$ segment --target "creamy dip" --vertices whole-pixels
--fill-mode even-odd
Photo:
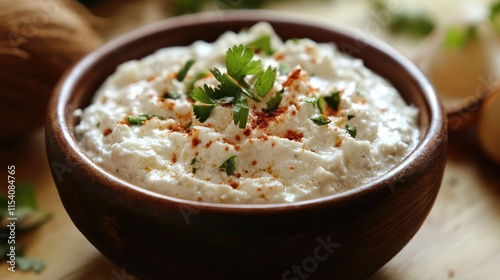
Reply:
[[[140,187],[166,195],[195,201],[242,204],[282,203],[307,200],[334,194],[355,188],[380,176],[402,161],[415,147],[419,138],[416,122],[417,109],[405,103],[396,89],[385,80],[365,67],[362,61],[341,53],[333,43],[317,43],[307,39],[280,40],[268,23],[259,23],[239,33],[227,32],[213,43],[198,41],[189,46],[164,48],[140,60],[129,61],[119,66],[96,93],[90,106],[74,113],[81,119],[75,130],[79,144],[89,157],[108,171]],[[244,129],[233,123],[233,104],[216,105],[204,123],[193,114],[193,104],[204,105],[188,97],[189,90],[206,85],[213,88],[219,83],[208,70],[215,67],[223,73],[227,71],[225,63],[226,51],[237,44],[246,45],[266,35],[270,35],[273,52],[256,51],[254,60],[261,60],[263,69],[271,66],[277,69],[277,75],[272,88],[260,103],[248,98],[249,115]],[[319,106],[317,101],[321,96],[332,97],[335,92],[339,106]],[[281,92],[283,96],[277,109],[267,110],[266,102]],[[181,81],[177,78],[183,69],[189,69]],[[195,60],[190,68],[185,67],[188,60]]]

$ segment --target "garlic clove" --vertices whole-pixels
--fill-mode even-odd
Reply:
[[[491,159],[500,164],[500,88],[495,93],[485,100],[481,107],[479,114],[478,123],[478,139],[481,146],[483,150]]]

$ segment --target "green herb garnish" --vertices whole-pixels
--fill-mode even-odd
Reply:
[[[163,98],[173,99],[176,100],[174,99],[179,99],[181,97],[181,93],[177,91],[172,91],[174,92],[166,92],[163,96]]]
[[[130,125],[142,125],[148,120],[154,117],[156,117],[160,119],[164,119],[162,117],[152,114],[140,114],[142,115],[134,116],[128,116],[127,119],[127,123]]]
[[[249,111],[247,97],[259,103],[269,92],[273,86],[276,78],[277,70],[269,67],[264,71],[260,60],[253,60],[254,55],[254,51],[249,47],[244,48],[242,44],[228,49],[226,53],[226,61],[227,73],[222,73],[216,68],[209,69],[219,83],[214,89],[206,84],[193,90],[192,99],[208,105],[193,105],[193,111],[195,116],[200,122],[204,122],[210,115],[214,106],[222,104],[233,104],[233,118],[234,124],[242,128],[246,127]],[[256,81],[254,85],[249,84],[246,79],[249,74],[257,77]]]
[[[187,74],[187,73],[191,67],[195,62],[195,60],[193,59],[191,59],[187,61],[183,67],[179,72],[177,76],[177,80],[179,81],[183,81]]]
[[[352,127],[348,124],[346,124],[345,127],[347,131],[350,135],[350,136],[354,138],[356,137],[357,131],[356,127]]]
[[[322,96],[327,105],[335,111],[338,111],[339,106],[340,102],[340,91],[333,91],[335,92],[331,92],[330,95],[326,96]]]
[[[283,96],[284,90],[284,88],[278,92],[275,96],[271,98],[266,102],[267,108],[267,110],[273,111],[277,109],[278,108]]]
[[[323,107],[324,108],[324,103],[334,111],[338,111],[339,106],[340,102],[340,91],[334,91],[329,94],[331,95],[324,96],[320,96],[317,100],[317,106],[321,113],[324,113]]]
[[[271,37],[268,35],[264,35],[249,43],[245,46],[252,48],[255,52],[260,52],[260,51],[264,52],[267,55],[272,55],[274,52],[271,45]]]
[[[331,119],[326,116],[322,114],[314,114],[310,119],[314,122],[319,125],[326,125],[331,122]]]
[[[227,175],[229,176],[233,175],[236,168],[236,164],[235,161],[236,155],[233,155],[227,160],[219,167],[221,170],[225,170]]]
[[[350,120],[356,116],[354,115],[347,115],[347,119]]]
[[[195,163],[196,163],[197,159],[195,156],[194,158],[192,158],[190,163],[193,167],[192,166],[192,171],[193,175],[195,172],[196,174],[197,168],[194,167]]]
[[[195,82],[207,76],[208,74],[208,72],[207,71],[203,71],[195,74],[192,80],[188,83],[186,93],[187,96],[192,97],[193,89],[194,91],[194,86]]]
[[[199,121],[201,122],[205,122],[209,117],[215,105],[197,105],[193,104],[193,110],[194,114]]]
[[[302,99],[303,102],[311,104],[315,106],[316,106],[317,102],[316,98],[312,97],[310,98],[306,98]]]

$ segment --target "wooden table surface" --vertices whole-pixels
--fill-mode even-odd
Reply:
[[[439,195],[431,212],[420,230],[405,248],[388,263],[369,279],[373,280],[428,279],[492,280],[500,279],[500,166],[494,164],[483,155],[477,145],[474,129],[450,135],[446,170]],[[135,278],[110,262],[95,249],[75,227],[66,213],[60,201],[51,176],[45,153],[42,129],[25,141],[14,146],[0,147],[2,168],[6,170],[8,165],[16,165],[16,181],[30,180],[35,186],[40,208],[51,212],[54,216],[51,220],[36,230],[18,238],[18,242],[26,247],[26,255],[46,260],[46,267],[41,273],[27,272],[9,272],[5,263],[0,264],[0,279],[47,280],[69,279],[76,280],[131,280]],[[326,8],[331,9],[330,14],[338,13],[339,21],[362,28],[366,21],[362,13],[349,17],[342,11],[361,7],[360,1],[338,1],[321,1],[309,6],[303,2],[312,3],[308,1],[285,2],[268,6],[273,9],[281,9],[293,11],[302,10],[326,19]],[[401,47],[402,51],[411,44],[396,40],[390,42]],[[431,1],[422,1],[423,6],[432,11]]]

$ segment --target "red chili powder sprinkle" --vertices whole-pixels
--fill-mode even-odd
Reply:
[[[284,108],[278,108],[277,110],[273,111],[263,111],[255,113],[255,117],[252,121],[251,126],[252,124],[252,128],[258,128],[263,129],[267,128],[270,122],[275,121],[278,116],[284,113],[288,109]]]
[[[335,147],[340,147],[342,143],[342,139],[340,139],[340,140],[336,142]]]
[[[209,142],[205,144],[205,147],[208,149],[210,147],[213,142],[214,141],[209,141]]]
[[[109,128],[105,128],[103,132],[103,135],[106,136],[107,136],[112,133],[112,129]]]
[[[300,142],[304,136],[303,133],[301,133],[291,130],[287,130],[286,135],[285,133],[285,138],[289,139],[288,140]]]
[[[194,138],[193,136],[191,143],[193,147],[194,147],[198,146],[201,142],[201,141],[196,135]]]
[[[232,182],[231,180],[230,185],[233,189],[237,189],[239,186],[240,185],[236,182]]]
[[[292,70],[288,76],[288,79],[281,85],[284,87],[289,87],[295,80],[299,79],[301,70],[300,68],[295,68],[297,69]]]

